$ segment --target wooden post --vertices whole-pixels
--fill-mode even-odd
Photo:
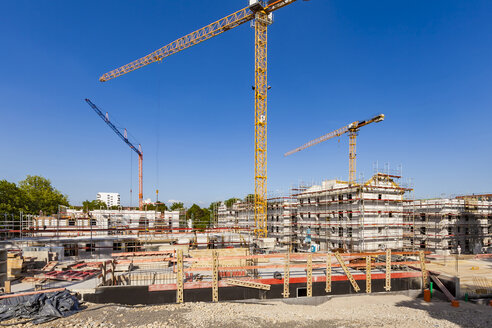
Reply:
[[[212,276],[213,274],[212,281],[212,301],[214,302],[218,302],[218,255],[216,250],[213,250],[213,270]]]
[[[105,286],[106,284],[106,279],[107,271],[106,262],[103,262],[102,267],[102,285]]]
[[[388,248],[386,251],[386,266],[385,285],[385,289],[386,291],[390,291],[391,289],[391,249]]]
[[[290,276],[290,250],[286,255],[285,261],[284,272],[284,279],[283,292],[283,296],[284,298],[288,298],[290,294],[289,288]]]
[[[176,303],[183,303],[183,252],[180,248],[178,251],[177,249],[177,265],[176,280],[177,290],[176,299]]]
[[[112,280],[112,284],[113,286],[116,285],[116,278],[115,274],[116,266],[114,258],[111,263],[111,270]]]
[[[326,263],[326,274],[325,272],[326,280],[326,284],[325,291],[326,293],[330,293],[331,291],[331,270],[332,272],[331,259],[332,255],[329,251],[327,254]]]
[[[427,289],[428,281],[428,275],[426,270],[425,261],[425,255],[424,251],[420,251],[419,253],[421,270],[422,274],[422,287],[424,290]]]
[[[312,297],[312,253],[308,254],[307,263],[307,267],[306,271],[307,277],[307,297]]]
[[[6,280],[4,283],[4,292],[7,294],[11,293],[11,282],[10,280]]]

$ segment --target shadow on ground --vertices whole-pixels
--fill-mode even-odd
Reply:
[[[436,291],[430,303],[420,298],[398,302],[395,306],[415,309],[427,312],[430,317],[441,320],[445,320],[463,327],[492,327],[492,307],[483,305],[479,305],[461,301],[459,307],[452,307],[450,303],[441,292]]]

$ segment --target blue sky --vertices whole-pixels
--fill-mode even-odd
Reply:
[[[246,0],[176,1],[17,1],[2,2],[0,69],[0,136],[3,142],[0,164],[0,179],[18,182],[28,174],[44,175],[75,204],[94,198],[99,191],[121,192],[123,204],[129,204],[129,188],[133,185],[133,206],[137,201],[137,157],[100,119],[82,99],[89,98],[129,131],[144,148],[144,196],[155,199],[155,189],[159,188],[161,201],[178,200],[206,205],[212,201],[237,196],[241,197],[253,191],[254,154],[253,97],[251,86],[254,82],[254,31],[246,24],[152,65],[105,83],[98,82],[99,75],[140,57],[190,32],[246,6]],[[361,129],[358,140],[358,172],[369,178],[376,160],[382,167],[388,161],[392,167],[403,166],[403,175],[413,180],[417,197],[491,191],[490,144],[492,57],[492,1],[379,1],[313,0],[308,2],[299,1],[276,12],[273,25],[269,29],[269,71],[268,138],[268,188],[273,193],[286,191],[300,181],[315,182],[334,177],[348,178],[348,136],[342,136],[285,158],[285,152],[330,131],[378,113],[386,114],[385,121]]]

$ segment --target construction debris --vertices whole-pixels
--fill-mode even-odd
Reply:
[[[78,299],[67,291],[67,290],[51,293],[41,293],[30,295],[23,295],[15,297],[7,298],[0,300],[0,321],[10,320],[15,318],[20,319],[29,319],[32,323],[37,324],[68,316],[78,311],[79,307]]]

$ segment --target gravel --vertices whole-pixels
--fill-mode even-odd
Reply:
[[[429,303],[403,295],[379,295],[378,294],[330,298],[324,303],[317,306],[286,304],[280,300],[260,301],[253,303],[226,302],[218,303],[192,303],[129,307],[110,304],[106,305],[85,303],[86,309],[70,317],[56,320],[36,327],[65,328],[69,327],[88,328],[114,328],[127,327],[146,328],[169,327],[228,327],[232,328],[253,327],[314,327],[337,327],[341,328],[364,327],[483,327],[492,327],[492,307],[461,302],[459,308],[451,307],[449,302],[434,300]],[[30,327],[35,325],[28,323],[23,325],[14,325],[14,327]]]

